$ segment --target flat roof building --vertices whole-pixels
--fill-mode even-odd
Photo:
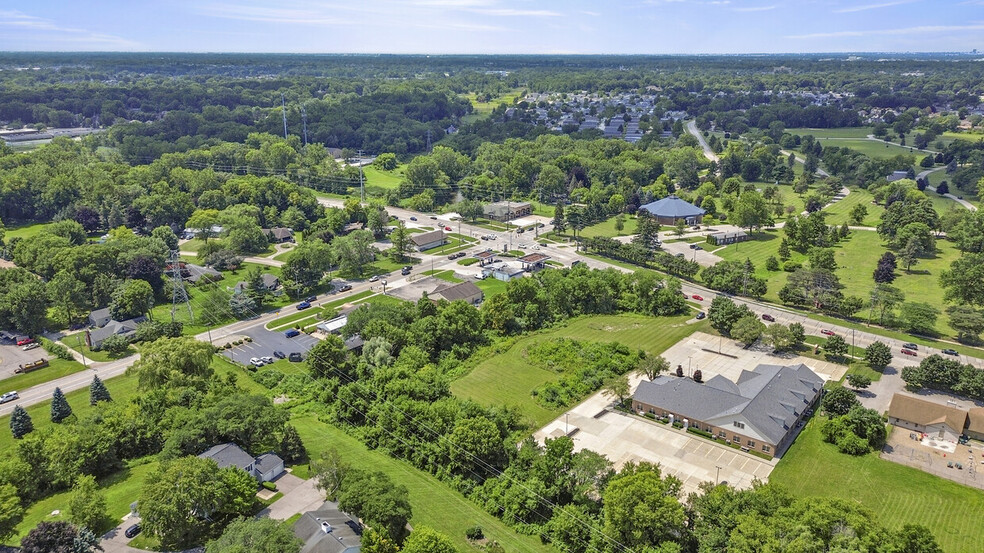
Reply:
[[[533,210],[531,204],[527,202],[496,202],[483,205],[483,212],[485,216],[498,221],[507,221],[517,218],[531,215]]]

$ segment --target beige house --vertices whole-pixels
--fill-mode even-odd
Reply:
[[[962,434],[977,439],[984,439],[984,408],[976,408],[966,409],[934,402],[906,393],[896,393],[893,397],[888,411],[889,423],[902,428],[925,434],[936,439],[957,442]]]

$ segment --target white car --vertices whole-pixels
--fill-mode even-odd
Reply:
[[[260,358],[264,364],[272,364],[274,361],[273,357],[269,356],[264,356]]]
[[[256,357],[252,357],[249,362],[253,365],[258,367],[264,365],[264,361],[261,359]]]
[[[25,345],[22,349],[23,351],[27,351],[35,349],[41,346],[41,344],[36,342]]]
[[[16,400],[20,397],[17,391],[11,391],[0,395],[0,404],[1,404]]]
[[[377,275],[373,275],[369,280],[369,282],[376,282],[378,281],[380,277]]]

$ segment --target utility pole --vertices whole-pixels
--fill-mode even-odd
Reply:
[[[362,158],[364,154],[363,150],[359,149],[357,152],[359,168],[360,188],[360,194],[361,202],[365,202],[365,193],[364,186],[363,169]]]
[[[288,132],[286,112],[285,101],[285,97],[283,93],[281,94],[282,102],[282,115],[284,131],[284,135],[285,141],[288,137]]]
[[[428,153],[431,152],[432,145],[431,144],[431,138],[432,134],[430,129],[428,129],[426,133],[426,149]]]

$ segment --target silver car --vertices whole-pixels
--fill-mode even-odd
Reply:
[[[10,402],[19,399],[19,395],[17,391],[11,391],[0,395],[0,404]]]

